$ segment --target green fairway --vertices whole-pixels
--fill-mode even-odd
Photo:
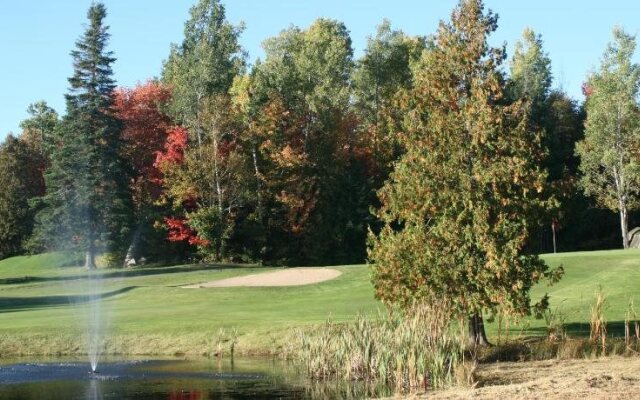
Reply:
[[[205,352],[221,327],[229,332],[235,328],[240,336],[239,350],[271,351],[270,346],[281,343],[284,336],[291,337],[295,328],[323,322],[330,316],[335,321],[348,320],[359,312],[370,312],[378,306],[373,297],[367,269],[363,266],[335,267],[344,273],[336,280],[306,286],[251,288],[246,287],[195,289],[185,289],[180,286],[252,273],[270,271],[274,268],[203,265],[187,265],[174,267],[148,268],[120,271],[104,270],[101,291],[104,295],[103,304],[110,334],[116,340],[125,340],[122,351],[147,352],[191,352],[195,346],[198,353]],[[83,331],[86,302],[86,272],[82,268],[59,266],[66,261],[56,254],[28,257],[17,257],[0,262],[0,347],[0,353],[12,353],[23,346],[18,338],[28,336],[36,342],[49,341],[41,336],[57,336],[54,347]],[[63,345],[63,352],[72,352],[83,343]],[[144,342],[154,341],[158,343],[130,344],[136,340]]]
[[[640,250],[636,249],[622,250],[582,252],[551,254],[542,256],[552,268],[562,264],[566,273],[560,281],[551,287],[540,285],[532,291],[532,300],[537,300],[546,292],[550,294],[551,307],[558,310],[565,315],[569,333],[589,334],[589,317],[595,294],[600,286],[607,299],[605,314],[612,334],[622,334],[624,320],[631,298],[640,317]],[[530,320],[531,328],[544,328],[544,321]]]
[[[340,266],[341,276],[333,280],[312,285],[274,288],[238,287],[232,288],[185,289],[180,286],[252,273],[271,271],[275,268],[204,265],[186,265],[171,267],[153,267],[124,270],[104,270],[100,288],[110,339],[106,346],[113,352],[160,353],[203,353],[210,351],[221,328],[228,332],[236,329],[239,337],[238,351],[266,352],[288,343],[296,328],[306,328],[324,322],[329,317],[335,321],[351,320],[358,312],[373,312],[381,306],[374,299],[367,268],[363,266]],[[31,352],[37,353],[82,352],[83,343],[79,338],[85,328],[87,272],[78,267],[66,266],[67,260],[63,255],[49,255],[18,257],[0,261],[0,355]],[[587,325],[594,293],[600,284],[608,298],[607,319],[619,325],[623,322],[630,296],[634,296],[640,312],[640,250],[627,250],[560,254],[543,256],[552,267],[563,263],[566,273],[561,282],[550,288],[540,284],[531,294],[534,302],[548,290],[552,306],[565,314],[570,331],[578,332]],[[541,333],[545,322],[531,319],[524,322],[527,334]],[[496,333],[496,324],[491,324],[490,333]]]

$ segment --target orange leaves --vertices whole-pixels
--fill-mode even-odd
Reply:
[[[289,229],[292,233],[297,234],[302,233],[310,215],[316,206],[317,198],[317,191],[311,190],[307,193],[299,194],[283,191],[276,195],[276,199],[284,205],[287,212],[287,217]]]
[[[272,156],[277,163],[284,167],[290,168],[296,166],[300,165],[305,158],[304,154],[297,152],[287,143],[280,152],[276,153]]]

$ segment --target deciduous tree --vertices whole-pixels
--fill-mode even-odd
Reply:
[[[235,77],[244,70],[245,56],[238,40],[243,28],[242,26],[234,26],[227,21],[225,9],[220,0],[200,0],[190,9],[190,18],[185,24],[183,42],[179,45],[172,45],[171,52],[162,69],[162,79],[172,89],[172,96],[169,106],[169,113],[177,123],[187,128],[195,143],[199,146],[206,140],[202,116],[210,96],[227,94]]]
[[[44,185],[42,171],[44,160],[39,147],[34,146],[26,140],[9,135],[0,146],[0,204],[0,259],[19,254],[23,252],[25,243],[31,234],[34,217],[34,209],[29,206],[29,201],[38,196],[42,196],[44,192]]]
[[[55,135],[57,126],[59,122],[59,118],[57,113],[53,108],[49,107],[45,101],[40,101],[29,105],[27,111],[31,117],[21,122],[20,126],[23,130],[23,139],[31,143],[40,153],[46,161],[48,167],[50,156],[56,140]]]
[[[640,67],[632,61],[636,45],[635,38],[616,27],[613,32],[614,38],[605,51],[600,68],[590,76],[587,82],[588,92],[586,106],[585,139],[578,144],[576,150],[581,159],[580,168],[582,175],[580,183],[586,194],[594,197],[599,205],[619,213],[621,234],[623,247],[627,248],[629,244],[628,229],[628,213],[640,205],[638,196],[640,191],[640,167],[636,151],[640,143],[640,120],[638,104],[638,97],[640,86]]]
[[[163,207],[158,207],[157,202],[162,194],[162,174],[156,163],[157,154],[164,151],[168,135],[174,128],[171,120],[163,110],[171,98],[171,93],[168,87],[162,83],[150,81],[144,84],[140,84],[131,89],[119,88],[115,90],[114,101],[114,110],[117,117],[122,123],[122,133],[123,145],[121,149],[122,156],[128,163],[131,169],[131,174],[129,182],[134,210],[134,229],[124,261],[126,265],[134,265],[144,252],[141,248],[141,243],[146,242],[152,246],[162,246],[162,242],[149,243],[153,234],[152,225],[161,218]]]
[[[399,91],[408,89],[411,85],[413,76],[411,70],[411,66],[420,56],[425,47],[425,39],[417,37],[411,37],[398,30],[392,30],[389,21],[385,20],[377,29],[376,35],[368,39],[367,47],[363,55],[357,62],[353,77],[354,95],[355,99],[354,108],[359,120],[358,131],[364,141],[363,144],[371,151],[376,164],[377,180],[380,185],[386,178],[390,167],[390,163],[398,157],[399,153],[395,136],[403,117],[399,106],[395,100]]]
[[[357,137],[356,121],[350,109],[351,92],[350,83],[353,66],[351,40],[345,25],[335,20],[319,19],[306,29],[293,27],[264,42],[266,59],[255,67],[251,91],[256,111],[251,128],[260,142],[262,187],[268,192],[263,199],[277,218],[270,220],[269,232],[282,231],[280,237],[286,238],[290,259],[300,263],[334,262],[339,259],[363,257],[368,215],[367,211],[372,191],[365,172],[366,156]],[[284,245],[272,243],[269,247],[282,249]]]

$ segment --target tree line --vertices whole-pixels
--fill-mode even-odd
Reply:
[[[434,35],[410,36],[382,21],[359,58],[355,57],[347,27],[337,20],[319,19],[306,28],[291,26],[263,43],[265,58],[250,64],[239,42],[243,27],[229,24],[220,0],[200,0],[190,11],[182,42],[171,46],[160,76],[131,88],[116,87],[111,68],[115,58],[109,50],[105,6],[95,2],[88,11],[88,25],[71,54],[74,70],[66,97],[66,113],[61,116],[44,102],[32,104],[19,136],[7,136],[0,149],[0,258],[28,252],[68,250],[85,252],[85,266],[93,268],[99,253],[112,265],[132,265],[144,258],[151,261],[205,260],[283,264],[342,264],[384,260],[386,265],[429,265],[436,258],[471,266],[466,278],[482,275],[473,268],[487,262],[487,247],[494,249],[495,273],[511,274],[525,289],[549,272],[533,254],[551,251],[552,232],[556,232],[559,251],[616,247],[620,241],[617,224],[626,248],[638,196],[638,66],[631,61],[636,39],[617,28],[599,69],[585,79],[585,103],[578,103],[553,84],[550,61],[541,36],[527,28],[509,59],[504,48],[490,48],[485,40],[497,27],[497,18],[478,1],[462,0],[448,24],[443,21]],[[475,313],[497,302],[498,286],[463,301]],[[528,299],[512,300],[516,309],[528,308]],[[380,272],[380,282],[394,279],[391,270]],[[457,216],[455,223],[435,218],[443,213]],[[428,253],[425,247],[451,250]]]

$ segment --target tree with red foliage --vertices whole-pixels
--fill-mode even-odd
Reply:
[[[187,131],[183,129],[177,129],[168,136],[164,151],[157,153],[156,162],[163,174],[163,183],[165,190],[165,199],[171,203],[175,213],[184,215],[184,222],[193,233],[193,237],[189,236],[176,225],[169,225],[171,241],[181,237],[193,245],[197,245],[203,257],[217,261],[234,258],[236,254],[228,248],[229,238],[234,234],[240,215],[244,215],[250,194],[246,184],[250,178],[249,158],[238,138],[238,132],[229,96],[221,95],[208,98],[201,114],[202,134],[199,142],[189,142]]]
[[[161,107],[167,103],[171,97],[170,89],[162,84],[150,81],[131,89],[127,88],[118,88],[115,92],[114,108],[118,117],[123,123],[123,130],[122,134],[125,145],[123,149],[124,156],[130,161],[133,171],[131,184],[136,198],[136,205],[144,204],[148,197],[157,198],[159,194],[158,182],[161,174],[155,164],[156,154],[164,148],[168,133],[172,129],[170,118],[161,111]]]
[[[154,167],[160,170],[167,170],[173,166],[180,165],[184,160],[184,154],[188,140],[188,134],[187,130],[179,126],[175,126],[170,129],[167,135],[162,151],[156,151],[155,156]]]
[[[169,132],[166,139],[163,150],[156,152],[154,166],[160,170],[163,177],[158,180],[158,184],[164,184],[164,176],[167,175],[170,182],[176,182],[180,180],[176,179],[185,158],[185,152],[187,148],[188,136],[187,130],[178,126],[172,128]],[[172,242],[185,242],[197,246],[209,246],[209,241],[199,238],[196,232],[187,225],[187,219],[184,217],[164,217],[164,223],[168,231],[167,239]],[[179,202],[182,207],[188,211],[197,208],[192,198],[185,198]],[[170,183],[169,187],[173,187]]]
[[[195,231],[188,226],[185,218],[165,217],[164,219],[165,223],[169,229],[168,240],[175,242],[180,242],[185,241],[192,245],[199,246],[209,246],[210,241],[200,238]]]
[[[151,81],[132,88],[118,88],[114,93],[114,109],[117,116],[122,122],[123,126],[122,136],[124,143],[122,150],[123,157],[129,161],[131,170],[130,185],[135,209],[136,227],[125,260],[125,264],[133,265],[140,252],[139,246],[144,232],[149,230],[153,221],[158,219],[160,210],[156,204],[162,193],[162,173],[157,163],[158,155],[165,149],[168,138],[174,136],[174,132],[181,129],[172,126],[171,119],[161,110],[171,98],[171,91],[166,85]]]

